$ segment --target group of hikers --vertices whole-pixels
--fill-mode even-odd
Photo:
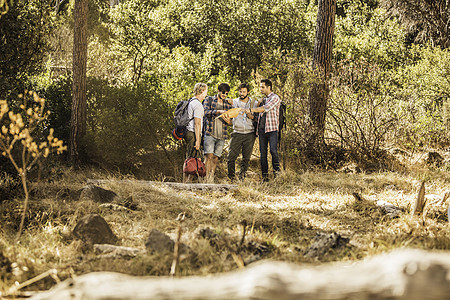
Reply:
[[[232,182],[236,180],[235,175],[236,160],[242,152],[242,160],[238,176],[239,180],[243,180],[246,174],[256,138],[259,138],[260,158],[262,177],[263,182],[269,181],[268,150],[269,146],[272,159],[272,166],[275,178],[280,169],[280,162],[277,148],[278,140],[280,98],[272,91],[272,83],[268,78],[260,81],[260,91],[265,97],[260,101],[255,101],[249,97],[250,88],[247,83],[241,83],[238,88],[239,97],[234,99],[228,98],[230,87],[227,83],[221,83],[218,87],[216,96],[207,96],[208,86],[204,83],[198,83],[194,86],[193,97],[187,106],[189,122],[186,127],[185,139],[186,143],[186,158],[202,158],[201,149],[202,145],[205,159],[206,175],[206,182],[210,183],[214,182],[214,175],[219,159],[222,155],[224,147],[228,134],[228,126],[233,126],[227,159],[228,177]],[[230,114],[232,109],[239,114]],[[190,177],[185,179],[190,182]]]

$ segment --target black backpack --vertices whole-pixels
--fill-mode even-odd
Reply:
[[[281,133],[282,129],[286,127],[286,103],[283,101],[281,101],[279,111],[279,119],[278,138],[278,145],[281,139]]]
[[[172,132],[173,137],[177,140],[180,140],[184,138],[186,134],[187,128],[186,128],[188,124],[193,118],[189,118],[188,113],[188,107],[190,103],[194,98],[192,98],[188,100],[183,100],[178,103],[174,113],[174,119],[175,127]]]

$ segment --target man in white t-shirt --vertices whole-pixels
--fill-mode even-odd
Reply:
[[[186,134],[184,138],[186,142],[186,159],[190,157],[201,158],[202,154],[200,150],[204,111],[202,103],[201,103],[207,95],[208,89],[207,85],[204,83],[197,83],[194,87],[193,93],[194,97],[190,101],[188,107],[188,116],[190,120],[186,128],[187,129]],[[191,176],[189,174],[186,179],[184,172],[183,174],[183,181],[188,182],[191,180]]]
[[[244,179],[246,174],[256,138],[255,130],[253,122],[254,118],[253,114],[249,112],[250,108],[257,108],[257,103],[248,96],[250,89],[248,83],[241,83],[238,88],[239,93],[239,97],[233,100],[233,108],[241,108],[242,110],[237,117],[233,119],[233,130],[229,147],[228,160],[227,164],[228,170],[228,176],[233,182],[235,179],[235,161],[242,151],[242,160],[240,168],[239,177],[240,181]]]

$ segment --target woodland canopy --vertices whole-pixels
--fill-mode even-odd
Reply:
[[[165,0],[133,0],[121,1],[89,0],[88,23],[87,106],[86,160],[144,176],[157,175],[177,177],[182,149],[170,136],[174,108],[179,101],[190,97],[195,82],[206,82],[212,95],[220,82],[228,82],[232,88],[231,95],[235,96],[239,82],[249,82],[252,87],[251,96],[259,99],[258,83],[261,78],[271,78],[274,82],[274,89],[288,105],[287,127],[283,135],[285,144],[283,155],[288,164],[299,165],[303,162],[304,128],[309,89],[317,77],[311,66],[317,15],[317,1],[301,0]],[[448,1],[384,1],[370,0],[350,1],[338,0],[337,4],[330,86],[330,98],[326,115],[325,140],[329,150],[318,162],[335,169],[345,159],[355,160],[359,164],[379,168],[386,168],[379,161],[385,149],[396,147],[414,151],[450,147],[450,59],[448,25]],[[39,95],[47,100],[47,106],[51,112],[47,126],[55,129],[55,135],[65,141],[69,141],[72,94],[73,1],[57,1],[24,0],[20,1],[6,1],[9,10],[0,18],[0,98],[8,100],[13,105],[17,95],[25,89],[37,91]]]

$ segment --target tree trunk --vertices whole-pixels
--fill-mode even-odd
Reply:
[[[88,0],[75,0],[74,13],[74,35],[73,58],[73,78],[72,101],[71,124],[70,147],[70,156],[72,161],[78,162],[80,158],[80,153],[83,153],[81,141],[86,132],[86,77],[87,55],[87,26]]]
[[[76,300],[88,299],[92,300],[111,299],[176,299],[181,300],[204,299],[234,299],[238,300],[259,299],[263,300],[276,299],[280,300],[303,299],[406,299],[410,300],[429,299],[447,299],[450,294],[450,254],[446,252],[434,253],[421,250],[403,249],[359,262],[345,262],[329,264],[321,266],[305,266],[269,261],[260,262],[238,271],[203,277],[184,277],[180,278],[158,277],[135,277],[123,274],[110,272],[95,272],[72,278],[58,284],[49,291],[38,294],[30,299],[35,300],[69,299]]]
[[[320,146],[324,144],[325,116],[326,114],[329,90],[327,82],[331,67],[331,63],[333,42],[333,38],[335,23],[336,0],[319,0],[315,42],[313,57],[313,68],[317,73],[318,77],[316,81],[313,85],[309,95],[308,104],[308,116],[306,138],[308,150],[314,152],[321,148]]]
[[[168,182],[156,181],[134,180],[125,180],[93,179],[88,179],[86,184],[121,184],[126,183],[147,186],[163,185],[162,184],[172,187],[176,189],[185,190],[233,190],[238,188],[238,185],[234,184],[220,184],[198,183],[188,183]]]

